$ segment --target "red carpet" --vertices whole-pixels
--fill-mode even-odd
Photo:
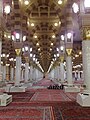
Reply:
[[[39,89],[35,89],[37,90],[31,89],[33,90],[28,89],[28,92],[22,93],[10,93],[8,94],[12,94],[13,98],[13,102],[8,105],[9,106],[4,107],[0,107],[0,120],[90,120],[90,108],[86,107],[87,108],[82,107],[75,102],[77,94],[78,93],[66,93],[62,90],[57,90]]]
[[[55,118],[55,120],[90,120],[90,108],[88,107],[84,108],[86,107],[82,107],[75,102],[68,102],[64,103],[63,101],[63,103],[59,105],[57,103],[57,106],[54,106],[53,109],[54,114]]]
[[[70,97],[65,96],[67,95],[62,92],[64,91],[58,90],[46,90],[42,91],[37,91],[30,100],[31,101],[41,101],[39,102],[44,101],[49,101],[47,102],[54,101],[60,101],[58,102],[63,101],[70,101],[72,100],[68,98]]]
[[[28,106],[20,107],[9,107],[11,106],[5,108],[5,107],[0,108],[0,120],[51,120],[52,119],[51,116],[51,108],[49,107],[40,107],[42,106],[38,107],[32,107]]]
[[[39,81],[35,84],[33,85],[36,86],[45,86],[54,85],[55,83],[51,80],[45,79],[43,79]]]

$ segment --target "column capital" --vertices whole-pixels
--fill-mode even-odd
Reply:
[[[60,62],[63,62],[64,60],[64,56],[61,56],[60,58]]]
[[[15,49],[16,55],[19,56],[21,55],[21,49],[19,48],[17,49]]]
[[[67,50],[66,48],[67,55],[70,56],[71,56],[72,52],[72,48],[68,48]]]
[[[90,40],[90,26],[83,26],[81,29],[82,39],[85,40]]]

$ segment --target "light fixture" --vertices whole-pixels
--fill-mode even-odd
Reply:
[[[58,23],[55,23],[54,26],[58,26]]]
[[[16,59],[13,60],[16,61]]]
[[[23,36],[23,41],[26,41],[26,36]]]
[[[5,13],[8,14],[10,13],[10,5],[6,5],[4,9]]]
[[[59,53],[57,53],[57,57],[59,57]]]
[[[52,35],[52,38],[55,38],[55,35]]]
[[[74,13],[78,13],[79,9],[79,7],[77,3],[73,3],[72,7],[74,12]]]
[[[79,54],[80,55],[83,53],[80,51]]]
[[[37,38],[36,34],[34,37],[35,38]]]
[[[12,37],[13,42],[15,39],[13,34]]]
[[[28,51],[28,46],[25,46],[25,51]]]
[[[23,53],[24,52],[24,48],[22,48]]]
[[[11,58],[8,60],[12,61],[15,59]]]
[[[73,57],[73,61],[75,58],[76,57]]]
[[[3,61],[1,61],[1,64],[3,64]]]
[[[35,61],[35,58],[33,58],[33,61]]]
[[[61,40],[63,40],[64,42],[65,37],[64,39],[64,35],[61,35]]]
[[[67,33],[67,38],[70,39],[72,35],[71,33]]]
[[[27,22],[28,26],[30,24],[28,20]]]
[[[80,56],[76,54],[75,57],[79,57]]]
[[[56,54],[54,54],[55,59],[56,58]]]
[[[57,51],[59,51],[59,48],[56,48]]]
[[[26,0],[24,2],[25,5],[28,5],[30,3],[28,2],[30,1]]]
[[[6,64],[6,66],[9,66],[11,64]]]
[[[20,37],[19,33],[16,33],[16,39],[19,39]]]
[[[35,44],[38,46],[39,46],[39,43]]]
[[[33,57],[35,58],[36,55],[34,53]]]
[[[40,48],[38,48],[38,51],[40,51]]]
[[[84,0],[84,4],[85,8],[89,8],[90,7],[90,3],[89,0]]]
[[[8,53],[6,57],[9,57],[9,55]]]
[[[8,36],[9,40],[11,37],[9,34]]]
[[[60,50],[63,51],[64,49],[63,45],[62,47],[61,45]]]
[[[59,25],[61,25],[61,21],[59,21]]]
[[[52,51],[52,48],[50,48],[50,51]]]
[[[6,34],[4,34],[4,37],[6,37]]]
[[[31,52],[30,55],[31,58],[33,56]]]
[[[32,28],[34,25],[34,23],[31,23]]]
[[[32,48],[30,48],[30,52],[32,52]]]
[[[51,43],[51,46],[53,46],[53,43]]]
[[[5,57],[5,54],[3,52],[2,57]]]
[[[58,4],[62,4],[62,0],[58,0]]]

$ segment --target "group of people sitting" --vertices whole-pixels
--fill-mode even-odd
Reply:
[[[46,88],[49,89],[62,89],[63,91],[64,85],[63,84],[59,85],[57,84],[53,84],[55,85],[51,85]]]

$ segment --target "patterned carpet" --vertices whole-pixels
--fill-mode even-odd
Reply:
[[[47,90],[45,91],[37,91],[30,100],[31,101],[50,101],[48,102],[52,101],[56,101],[54,102],[60,101],[58,102],[63,101],[71,101],[71,99],[65,94],[64,94],[62,90]]]
[[[18,93],[7,93],[10,94],[13,96],[12,99],[13,97],[12,101],[15,102],[29,102],[31,98],[34,94],[36,92],[27,92],[23,93],[22,92]]]
[[[66,93],[62,90],[55,90],[41,89],[33,90],[35,89],[29,90],[28,88],[28,91],[24,93],[9,93],[7,94],[12,94],[13,98],[13,101],[8,106],[4,107],[0,107],[0,120],[90,120],[90,108],[86,107],[87,108],[82,107],[75,102],[76,100],[77,93]]]
[[[32,86],[45,86],[54,85],[55,83],[51,80],[45,79],[43,79],[39,81]]]
[[[82,107],[75,102],[62,102],[62,104],[60,105],[53,106],[53,111],[55,119],[56,120],[90,120],[90,107]]]
[[[51,120],[52,119],[51,116],[51,110],[50,109],[52,108],[48,107],[44,107],[40,106],[36,107],[27,106],[19,107],[14,107],[8,106],[10,107],[0,107],[0,120]]]

